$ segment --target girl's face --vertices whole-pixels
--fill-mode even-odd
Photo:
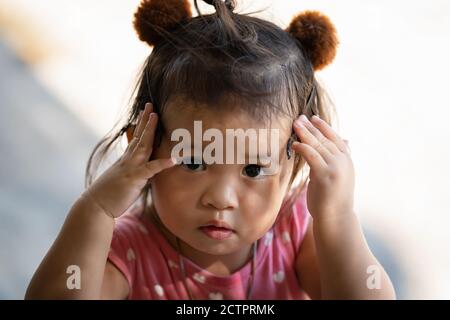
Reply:
[[[200,109],[184,105],[181,110],[170,104],[162,119],[165,129],[160,146],[154,151],[153,158],[166,158],[171,156],[172,148],[181,142],[171,140],[171,134],[175,129],[184,128],[189,131],[194,146],[194,121],[202,121],[202,135],[207,129],[214,128],[219,130],[224,138],[224,146],[226,145],[226,129],[255,129],[279,129],[279,139],[277,148],[279,165],[276,171],[267,171],[270,175],[265,174],[264,167],[269,167],[267,163],[261,166],[249,164],[248,157],[245,164],[234,163],[214,164],[180,164],[159,173],[151,179],[151,193],[154,207],[161,221],[170,232],[198,251],[213,255],[231,254],[261,238],[273,225],[286,193],[293,168],[293,158],[287,160],[286,145],[291,133],[292,125],[290,119],[272,120],[272,127],[268,128],[252,119],[244,113],[237,114],[232,111],[220,114],[205,108]],[[219,232],[214,228],[203,228],[213,220],[224,222],[234,231],[231,232]],[[270,135],[258,135],[258,139],[266,139],[270,150]],[[200,155],[211,142],[202,141]],[[245,151],[250,153],[251,149],[246,142]],[[223,153],[224,159],[228,150],[224,147]]]

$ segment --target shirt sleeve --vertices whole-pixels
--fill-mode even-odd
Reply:
[[[308,210],[307,203],[306,188],[300,195],[293,205],[292,209],[291,224],[290,222],[291,231],[291,235],[293,236],[293,240],[294,248],[297,253],[303,240],[309,225],[311,218],[311,216]]]
[[[113,234],[110,250],[108,255],[108,259],[125,277],[130,287],[130,293],[132,289],[134,282],[134,277],[136,266],[136,250],[134,250],[130,241],[132,237],[129,233],[128,227],[126,221],[119,218],[116,222],[116,225]]]

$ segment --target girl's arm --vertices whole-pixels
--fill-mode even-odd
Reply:
[[[344,215],[338,215],[329,219],[324,218],[314,221],[313,231],[317,253],[320,277],[321,281],[321,290],[323,299],[395,299],[396,297],[394,288],[387,274],[384,269],[371,252],[367,244],[363,234],[362,229],[357,217],[352,211]]]
[[[154,175],[165,169],[172,167],[176,163],[171,159],[157,159],[148,161],[152,153],[154,137],[158,119],[156,114],[152,112],[152,104],[146,104],[145,110],[140,113],[136,128],[133,132],[133,137],[121,158],[103,173],[75,203],[71,209],[60,233],[30,282],[25,298],[30,299],[42,299],[57,298],[98,299],[102,297],[115,298],[125,298],[128,294],[128,288],[118,270],[106,263],[112,239],[114,224],[114,219],[121,215],[139,198],[143,189]],[[80,277],[80,288],[76,287],[76,276]]]
[[[383,268],[373,256],[366,244],[357,220],[352,221],[343,220],[327,223],[310,224],[301,245],[296,263],[296,271],[300,285],[312,299],[395,299],[395,292],[389,279]],[[375,284],[370,277],[379,277],[379,288],[368,289]],[[369,274],[364,266],[374,266]],[[367,285],[368,279],[370,286]]]
[[[310,179],[307,190],[307,205],[313,219],[313,233],[314,243],[310,241],[309,246],[315,245],[316,254],[309,254],[315,258],[308,262],[299,262],[297,266],[310,263],[318,266],[308,266],[303,273],[313,270],[320,273],[321,297],[325,299],[395,299],[395,292],[388,276],[380,264],[373,255],[367,245],[361,227],[353,209],[354,181],[354,170],[348,146],[326,122],[316,116],[312,117],[311,122],[303,114],[294,124],[294,129],[301,142],[295,142],[292,146],[293,150],[301,154],[307,162],[310,168]],[[299,269],[300,275],[303,270]]]
[[[72,207],[57,238],[34,275],[27,290],[25,299],[100,299],[101,291],[106,262],[114,227],[114,219],[108,215],[98,206],[87,198],[81,197]],[[80,288],[72,288],[68,281],[72,275],[77,276],[75,271],[70,271],[69,266],[79,266]]]

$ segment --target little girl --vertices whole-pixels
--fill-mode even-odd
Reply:
[[[188,0],[143,0],[135,15],[134,25],[140,39],[154,47],[143,68],[134,102],[122,129],[100,141],[88,162],[86,190],[73,205],[59,235],[30,282],[25,298],[137,299],[393,299],[395,293],[389,278],[368,247],[353,207],[354,171],[348,145],[330,126],[331,108],[314,74],[334,60],[338,42],[335,29],[327,17],[318,12],[310,11],[297,15],[285,30],[267,21],[234,12],[235,1],[204,1],[215,7],[215,14],[202,15],[195,0],[198,16],[192,17]],[[270,152],[277,155],[275,170],[268,170],[268,164],[249,152],[248,157],[259,161],[240,163],[210,162],[203,158],[212,138],[205,133],[202,141],[193,143],[194,157],[190,151],[176,155],[174,133],[178,129],[197,137],[196,121],[215,134],[224,134],[231,130],[274,129],[279,133],[270,144]],[[93,172],[109,149],[125,132],[129,143],[122,156],[98,178],[93,180]],[[224,155],[235,152],[226,142]],[[309,168],[308,183],[300,173]]]

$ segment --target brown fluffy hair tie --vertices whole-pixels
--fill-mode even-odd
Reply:
[[[140,40],[145,42],[152,46],[154,46],[164,39],[164,33],[169,32],[177,26],[190,20],[192,16],[190,4],[188,0],[143,0],[137,10],[134,16],[134,20],[133,24]]]
[[[333,61],[336,54],[337,47],[339,43],[337,36],[336,29],[328,17],[317,11],[306,11],[295,16],[286,30],[299,41],[309,57],[315,71],[322,69]]]
[[[336,54],[337,47],[339,43],[335,28],[329,18],[317,11],[306,11],[294,17],[288,27],[285,31],[289,33],[300,42],[301,46],[311,61],[314,71],[320,70],[332,62]],[[188,0],[143,0],[134,16],[134,27],[137,32],[139,39],[153,46],[164,40],[164,34],[169,32],[178,26],[189,21],[192,17],[190,4]],[[210,4],[214,4],[214,1],[204,1]]]

